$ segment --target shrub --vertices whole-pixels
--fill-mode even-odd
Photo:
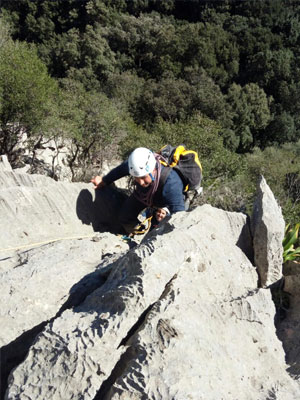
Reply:
[[[0,68],[0,153],[8,155],[10,161],[13,161],[16,154],[16,148],[24,131],[30,139],[29,143],[34,145],[35,139],[40,136],[42,130],[45,132],[47,125],[46,120],[56,113],[55,106],[55,99],[58,94],[58,86],[54,80],[48,75],[46,67],[38,57],[35,48],[25,43],[14,42],[9,38],[0,48],[0,57],[1,59]]]
[[[298,239],[298,235],[299,231],[300,223],[297,223],[293,228],[288,224],[285,231],[285,236],[283,240],[283,262],[296,260],[296,259],[300,258],[300,247],[296,248],[293,246],[297,243]]]

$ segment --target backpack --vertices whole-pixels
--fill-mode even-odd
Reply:
[[[166,172],[163,173],[161,179],[161,184],[164,184],[172,168],[174,168],[182,179],[184,186],[184,193],[187,193],[189,191],[196,191],[199,195],[202,190],[201,186],[202,174],[202,168],[197,152],[191,150],[187,150],[184,145],[180,145],[176,147],[170,145],[166,145],[158,152],[163,158],[163,160],[159,160],[161,164],[171,168],[165,168]]]

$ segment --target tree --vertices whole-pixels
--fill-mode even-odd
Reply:
[[[119,143],[127,134],[132,122],[126,113],[120,109],[102,93],[94,91],[86,91],[84,87],[80,82],[69,79],[65,79],[61,81],[63,91],[62,112],[61,116],[66,122],[65,136],[71,143],[71,154],[69,158],[69,165],[72,171],[73,177],[73,181],[77,179],[76,173],[79,166],[81,170],[93,164],[102,166],[102,162],[109,157],[111,159],[118,155],[118,147]]]
[[[0,102],[1,106],[0,117],[0,152],[8,155],[9,158],[12,162],[14,159],[16,147],[24,131],[32,143],[42,132],[46,134],[46,120],[50,118],[51,114],[55,114],[55,99],[58,94],[58,87],[55,81],[48,75],[46,67],[38,57],[35,48],[25,43],[13,42],[10,38],[0,49]]]
[[[229,89],[227,98],[232,108],[233,116],[233,128],[239,140],[238,152],[244,152],[250,150],[254,145],[255,140],[260,140],[259,135],[262,130],[266,128],[271,119],[270,106],[271,98],[268,98],[263,89],[261,89],[256,83],[250,83],[243,87],[234,83]]]
[[[154,122],[160,118],[169,122],[174,122],[177,120],[185,119],[188,115],[192,105],[192,99],[190,95],[191,87],[186,81],[167,77],[158,82],[151,80],[146,81],[144,90],[141,97],[140,97],[138,106],[139,110],[138,121],[147,125],[147,121]]]
[[[186,79],[190,85],[190,97],[192,100],[192,105],[189,111],[189,115],[193,115],[194,111],[199,111],[211,119],[216,121],[224,128],[229,128],[232,124],[232,117],[228,103],[226,102],[226,98],[223,94],[220,88],[207,73],[202,67],[198,69],[186,69]]]
[[[270,123],[266,129],[266,133],[263,138],[262,142],[263,146],[274,144],[281,144],[294,141],[297,139],[297,132],[294,119],[289,113],[283,111],[281,114],[277,114],[274,118]]]
[[[175,145],[177,145],[183,142],[189,148],[197,151],[203,167],[204,176],[208,183],[210,183],[219,177],[232,176],[239,169],[238,156],[225,148],[222,137],[220,135],[220,126],[205,116],[200,114],[196,114],[185,122],[181,121],[174,124],[168,124],[162,121],[155,126],[155,132],[160,137],[163,144],[169,143]]]
[[[121,73],[114,73],[110,74],[105,85],[104,90],[108,97],[113,98],[116,102],[121,103],[124,108],[127,109],[132,116],[137,116],[137,110],[139,106],[139,102],[144,92],[145,85],[145,81],[143,78],[139,78],[137,74],[128,71]]]
[[[11,41],[11,27],[9,23],[3,18],[0,17],[0,50],[10,39]]]
[[[268,50],[264,50],[258,52],[252,56],[249,56],[248,69],[248,74],[250,73],[252,76],[254,81],[258,83],[262,87],[267,87],[269,93],[273,94],[272,89],[275,83],[282,80],[288,80],[292,79],[291,68],[294,56],[290,49],[282,49],[275,51]]]

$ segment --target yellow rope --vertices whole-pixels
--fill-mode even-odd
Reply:
[[[150,229],[151,225],[151,220],[153,216],[151,214],[151,216],[145,219],[144,221],[137,225],[132,233],[132,235],[136,235],[143,234],[147,233]],[[145,228],[144,230],[139,230],[143,225]],[[145,223],[148,222],[148,224],[147,228],[146,228]]]
[[[0,249],[0,252],[2,252],[14,250],[21,250],[19,249],[30,247],[28,248],[34,247],[45,244],[47,244],[62,240],[79,239],[94,237],[96,233],[92,233],[94,234],[75,236],[67,237],[63,237],[35,243],[24,245],[17,247],[13,247],[4,249]]]

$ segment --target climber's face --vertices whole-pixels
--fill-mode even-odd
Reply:
[[[148,175],[141,177],[136,177],[134,178],[136,183],[137,183],[141,186],[144,187],[148,187],[152,183],[152,179],[150,175],[148,173]]]
[[[158,222],[159,222],[165,218],[167,213],[166,212],[166,211],[162,209],[158,209],[156,212],[156,218]]]

